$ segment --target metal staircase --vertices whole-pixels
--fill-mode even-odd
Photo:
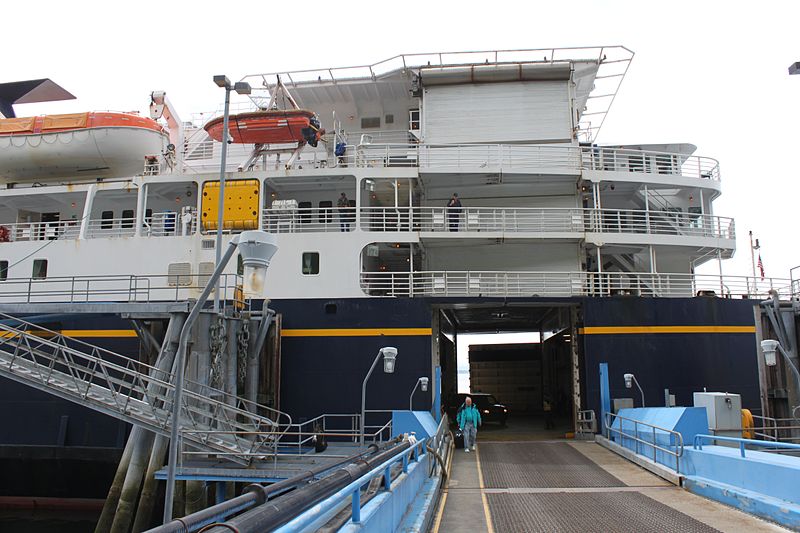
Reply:
[[[168,437],[172,424],[171,414],[173,393],[172,374],[121,355],[5,314],[0,313],[0,375]],[[253,458],[272,455],[276,452],[282,428],[288,429],[292,419],[286,414],[239,398],[220,390],[187,380],[182,399],[180,426],[184,442],[199,451],[205,451],[245,465]]]

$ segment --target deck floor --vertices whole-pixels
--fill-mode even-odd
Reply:
[[[751,533],[788,531],[780,527],[723,505],[692,494],[646,471],[592,442],[560,440],[540,441],[491,441],[479,439],[477,453],[465,453],[463,449],[455,450],[448,483],[443,493],[432,531],[453,533],[600,532],[610,531],[639,533],[692,532],[702,533],[747,531]]]

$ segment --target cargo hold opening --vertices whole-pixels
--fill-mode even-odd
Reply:
[[[501,408],[481,406],[482,412],[490,410],[488,423],[484,425],[483,437],[489,439],[556,438],[574,431],[577,407],[581,405],[581,384],[579,369],[583,366],[577,334],[578,306],[572,303],[554,304],[516,302],[501,304],[458,304],[438,307],[433,325],[438,327],[438,357],[441,367],[441,397],[444,410],[452,417],[463,402],[464,394],[469,393],[474,397],[481,396],[479,403],[497,403]]]

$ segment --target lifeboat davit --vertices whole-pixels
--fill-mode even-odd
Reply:
[[[78,178],[102,178],[125,177],[142,174],[146,157],[160,157],[168,145],[168,134],[158,122],[134,113],[104,112],[85,112],[72,114],[47,115],[32,117],[0,119],[0,176],[8,181],[45,181],[49,179]]]
[[[325,130],[320,128],[319,120],[314,112],[302,109],[291,109],[289,110],[269,110],[237,114],[229,116],[229,133],[233,143],[254,144],[273,144],[306,143],[316,147]],[[208,122],[204,127],[209,136],[218,142],[222,142],[223,117],[217,117]]]

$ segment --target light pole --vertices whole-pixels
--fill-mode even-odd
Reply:
[[[635,383],[641,394],[642,407],[645,407],[645,400],[644,393],[638,381],[632,373],[627,373],[623,375],[625,383],[626,388],[631,389],[632,387],[632,383]]]
[[[413,397],[415,392],[418,386],[423,392],[427,392],[428,389],[429,379],[428,377],[420,377],[415,384],[414,388],[412,390],[410,395],[409,406],[409,410],[413,412]]]
[[[366,397],[366,388],[367,382],[379,360],[382,356],[384,359],[384,372],[389,374],[394,373],[396,359],[398,351],[396,347],[385,347],[380,349],[371,366],[362,384],[361,422],[360,441],[360,445],[364,446],[365,431]]]
[[[170,437],[168,460],[168,470],[164,510],[164,524],[172,520],[172,516],[178,445],[178,439],[187,345],[188,338],[192,327],[224,269],[238,247],[246,270],[250,275],[245,275],[243,292],[253,294],[259,287],[263,290],[263,281],[271,258],[277,250],[276,239],[274,235],[261,231],[245,231],[232,239],[225,253],[190,312],[181,330],[175,361],[174,383],[175,389],[173,396],[171,415],[172,423]]]
[[[232,90],[236,91],[239,95],[246,95],[251,93],[251,86],[246,82],[236,82],[233,86],[226,75],[216,75],[212,77],[214,82],[218,87],[225,89],[225,98],[223,120],[222,146],[220,172],[219,186],[218,213],[217,230],[215,248],[215,265],[219,266],[221,259],[222,249],[222,234],[224,222],[224,196],[227,150],[229,135],[229,116],[230,94]],[[219,303],[220,299],[219,294],[220,288],[217,282],[214,300],[214,312],[219,311]]]

